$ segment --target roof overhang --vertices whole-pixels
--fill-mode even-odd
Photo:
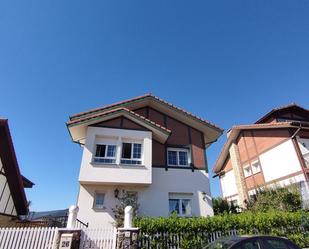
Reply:
[[[218,158],[213,168],[214,177],[216,177],[222,170],[227,158],[229,154],[229,150],[232,143],[237,140],[239,135],[242,131],[249,130],[273,129],[292,128],[296,128],[309,129],[308,122],[307,124],[302,122],[280,122],[276,123],[255,124],[251,125],[241,125],[232,127],[228,132],[228,139],[220,153]]]
[[[154,139],[161,143],[165,143],[171,132],[171,131],[136,113],[132,111],[125,108],[118,108],[112,110],[106,111],[102,113],[98,113],[78,119],[72,120],[67,123],[67,126],[73,141],[83,144],[85,143],[85,139],[88,126],[94,124],[112,119],[123,116],[124,117],[142,126],[148,130],[152,132],[152,135]]]
[[[23,180],[19,168],[14,148],[13,143],[9,129],[8,123],[8,119],[0,119],[0,156],[4,170],[10,190],[15,207],[18,215],[25,215],[28,211],[28,205],[23,185]]]
[[[142,96],[107,106],[100,108],[94,109],[87,112],[81,113],[70,117],[71,122],[72,121],[87,117],[92,115],[110,110],[117,108],[122,107],[132,110],[138,109],[147,106],[151,107],[179,121],[189,125],[197,130],[201,131],[203,133],[205,148],[207,148],[221,136],[224,130],[220,128],[214,124],[173,105],[157,97],[150,94],[147,94]]]

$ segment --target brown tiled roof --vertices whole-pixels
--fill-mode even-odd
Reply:
[[[198,120],[198,121],[211,126],[220,131],[222,133],[223,129],[208,121],[187,111],[176,106],[160,98],[149,93],[144,95],[116,103],[98,108],[90,110],[91,111],[84,112],[71,116],[70,119],[72,121],[76,119],[80,119],[81,117],[91,115],[95,113],[98,113],[107,109],[111,109],[137,101],[138,101],[149,98],[149,99],[154,100],[166,105],[171,108],[177,111],[179,111],[188,116],[191,118]]]
[[[259,123],[262,122],[273,114],[279,111],[290,108],[296,108],[298,109],[309,113],[309,110],[300,106],[299,105],[295,103],[293,103],[283,106],[272,109],[272,110],[263,116],[258,120],[254,123],[257,124]]]
[[[118,112],[119,112],[123,111],[133,115],[134,116],[155,127],[162,130],[167,133],[170,133],[171,131],[165,127],[150,120],[141,115],[126,108],[120,107],[122,108],[118,108],[97,113],[77,119],[72,120],[68,122],[67,123],[68,126],[70,126],[85,122],[92,119],[99,117],[104,116]]]
[[[146,94],[129,99],[122,101],[117,102],[112,104],[106,105],[102,107],[91,109],[87,111],[83,112],[70,116],[70,120],[73,120],[80,117],[81,116],[87,115],[108,109],[121,105],[136,101],[137,100],[139,100],[152,95],[149,93],[148,93]]]

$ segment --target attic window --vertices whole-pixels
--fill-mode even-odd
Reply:
[[[168,148],[167,154],[168,158],[168,165],[171,166],[187,166],[189,165],[188,154],[188,149],[176,148]]]

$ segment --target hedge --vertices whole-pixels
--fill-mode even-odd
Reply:
[[[162,217],[158,218],[142,217],[134,219],[134,226],[141,228],[141,234],[149,238],[156,237],[155,242],[151,240],[152,246],[161,245],[159,248],[169,248],[162,246],[165,242],[166,245],[166,238],[162,238],[160,242],[160,237],[154,235],[166,233],[171,234],[181,234],[182,240],[182,244],[181,248],[197,248],[206,241],[205,234],[209,234],[218,231],[225,233],[231,230],[237,229],[238,234],[263,234],[281,236],[287,237],[293,241],[301,247],[309,246],[309,213],[300,211],[298,212],[290,212],[275,211],[266,213],[258,212],[246,212],[239,214],[227,214],[210,217],[202,217],[182,218],[174,216],[167,218]]]

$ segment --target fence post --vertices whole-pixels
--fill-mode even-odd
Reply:
[[[69,207],[69,213],[66,228],[62,228],[58,229],[58,234],[55,246],[54,248],[61,249],[79,249],[80,245],[81,235],[81,229],[76,227],[77,216],[79,209],[77,206],[73,205]]]
[[[77,216],[79,209],[77,206],[73,205],[71,207],[70,205],[68,219],[66,228],[70,229],[75,228],[76,224]]]
[[[127,206],[124,211],[125,216],[124,219],[124,227],[122,228],[118,228],[117,239],[117,249],[126,249],[128,248],[133,249],[137,249],[138,247],[138,240],[139,228],[136,228],[132,227],[133,212],[133,208],[131,206]]]

